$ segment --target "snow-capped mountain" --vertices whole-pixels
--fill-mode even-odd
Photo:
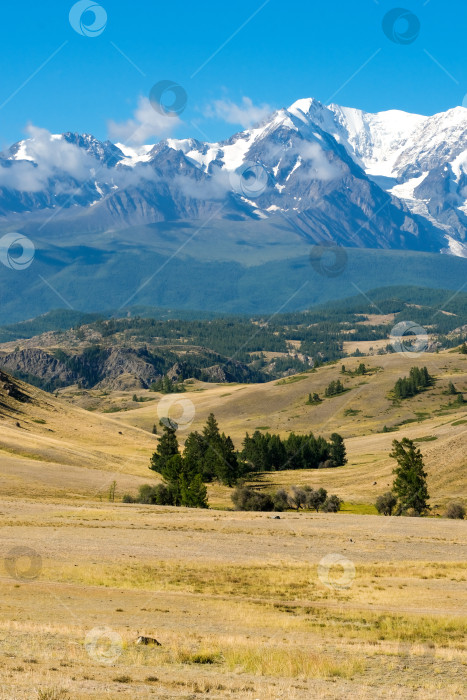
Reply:
[[[391,194],[404,202],[412,213],[421,215],[445,231],[449,247],[453,254],[466,256],[467,192],[465,185],[465,174],[467,170],[467,109],[459,107],[429,117],[393,110],[372,114],[360,110],[332,105],[326,107],[312,99],[297,101],[289,110],[319,124],[335,138],[374,181]]]
[[[29,137],[0,155],[0,224],[26,226],[30,232],[39,221],[44,228],[53,214],[53,224],[66,223],[67,236],[76,230],[99,231],[160,222],[228,220],[233,230],[250,221],[271,221],[311,242],[331,240],[348,247],[408,249],[450,253],[467,258],[467,109],[460,107],[429,117],[394,110],[373,114],[336,105],[325,106],[312,98],[299,100],[290,107],[278,111],[260,125],[232,136],[224,142],[208,143],[193,139],[169,139],[139,148],[99,141],[91,136],[74,134],[52,135],[41,129],[31,128]]]

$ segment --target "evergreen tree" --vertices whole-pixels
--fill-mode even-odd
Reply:
[[[282,470],[286,464],[287,460],[287,455],[285,447],[279,435],[269,435],[267,448],[268,456],[268,465],[270,465],[270,469]]]
[[[179,455],[179,447],[175,428],[168,424],[161,423],[163,428],[163,432],[158,444],[156,451],[152,456],[149,468],[162,474],[163,476],[168,460],[174,456]]]
[[[206,450],[205,442],[202,435],[196,431],[192,431],[187,437],[185,443],[184,458],[188,471],[193,474],[198,473],[202,475],[204,481],[208,481],[213,480],[205,474],[204,465],[204,458]]]
[[[178,454],[172,456],[167,460],[161,473],[173,498],[173,504],[177,506],[182,505],[181,486],[182,478],[184,474],[184,465],[182,456]]]
[[[167,488],[171,496],[173,504],[177,506],[196,507],[208,508],[207,499],[207,490],[203,483],[201,474],[196,474],[190,473],[184,460],[178,453],[167,460],[163,473],[164,478],[167,483]]]
[[[207,497],[207,490],[205,485],[203,484],[201,474],[196,474],[190,479],[186,474],[182,473],[180,481],[180,491],[181,505],[188,507],[208,508]]]
[[[454,385],[453,385],[452,381],[450,381],[448,387],[448,392],[446,392],[450,395],[457,395],[457,390],[456,390]]]
[[[337,433],[333,433],[330,437],[330,442],[329,457],[332,461],[336,467],[345,465],[347,462],[345,445],[342,436]]]
[[[463,354],[467,354],[467,344],[465,341],[460,348],[460,353]]]
[[[213,412],[208,417],[207,421],[202,433],[204,445],[203,466],[203,481],[211,481],[217,476],[219,469],[219,462],[222,458],[222,441],[218,425]]]
[[[309,393],[307,403],[309,405],[313,405],[321,402],[321,400],[318,394],[316,393]]]
[[[413,441],[403,437],[402,441],[393,440],[393,449],[390,456],[396,460],[398,464],[397,468],[393,472],[396,476],[393,485],[393,490],[399,500],[399,512],[405,512],[411,508],[418,514],[424,513],[428,508],[428,501],[429,497],[426,480],[427,475],[424,469],[423,457],[420,450],[415,445]]]
[[[203,437],[207,443],[216,442],[220,441],[220,436],[219,427],[216,419],[213,413],[211,412],[208,417],[206,424],[203,430]]]
[[[222,433],[221,438],[220,451],[218,455],[218,459],[216,465],[216,477],[224,484],[231,487],[236,483],[239,475],[239,466],[236,452],[231,438]]]

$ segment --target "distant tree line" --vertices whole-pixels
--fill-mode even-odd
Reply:
[[[345,365],[341,365],[341,372],[342,374],[346,374],[352,376],[358,376],[365,375],[373,368],[367,368],[365,364],[362,361],[354,371],[346,369]]]
[[[167,375],[164,375],[151,384],[149,388],[150,391],[159,392],[163,394],[178,393],[182,393],[186,391],[185,387],[182,380],[174,381],[170,379]]]
[[[248,466],[250,471],[260,472],[293,469],[314,469],[322,467],[334,467],[343,466],[347,461],[344,440],[338,433],[333,433],[328,442],[321,436],[316,437],[311,433],[304,435],[298,435],[292,432],[284,441],[278,434],[263,433],[257,430],[251,436],[247,433],[243,442],[243,449],[241,456]]]

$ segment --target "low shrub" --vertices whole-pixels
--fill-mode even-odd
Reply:
[[[464,519],[466,514],[466,510],[465,506],[461,503],[457,502],[452,502],[448,504],[446,511],[446,517],[452,519]]]

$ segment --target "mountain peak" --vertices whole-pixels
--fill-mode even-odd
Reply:
[[[325,105],[313,97],[296,100],[289,108],[276,111],[263,122],[216,143],[203,142],[193,138],[167,138],[156,144],[137,147],[97,139],[92,134],[71,132],[55,135],[31,126],[28,138],[14,145],[0,162],[0,214],[8,220],[44,209],[72,209],[87,217],[90,228],[97,219],[99,227],[198,218],[210,214],[216,202],[224,201],[233,220],[268,219],[283,215],[301,217],[299,227],[304,235],[313,238],[318,230],[341,244],[392,247],[415,247],[432,250],[446,249],[446,236],[450,236],[449,250],[458,255],[467,236],[467,158],[467,109],[460,106],[429,117],[394,109],[373,113],[332,103]],[[389,200],[395,205],[384,221],[376,213]],[[237,192],[233,171],[250,173]],[[260,173],[264,171],[259,187],[247,181]],[[352,236],[353,225],[359,233]]]
[[[321,102],[314,98],[310,97],[308,98],[304,98],[297,100],[289,107],[287,111],[297,116],[301,113],[306,115],[322,110],[327,109]]]

